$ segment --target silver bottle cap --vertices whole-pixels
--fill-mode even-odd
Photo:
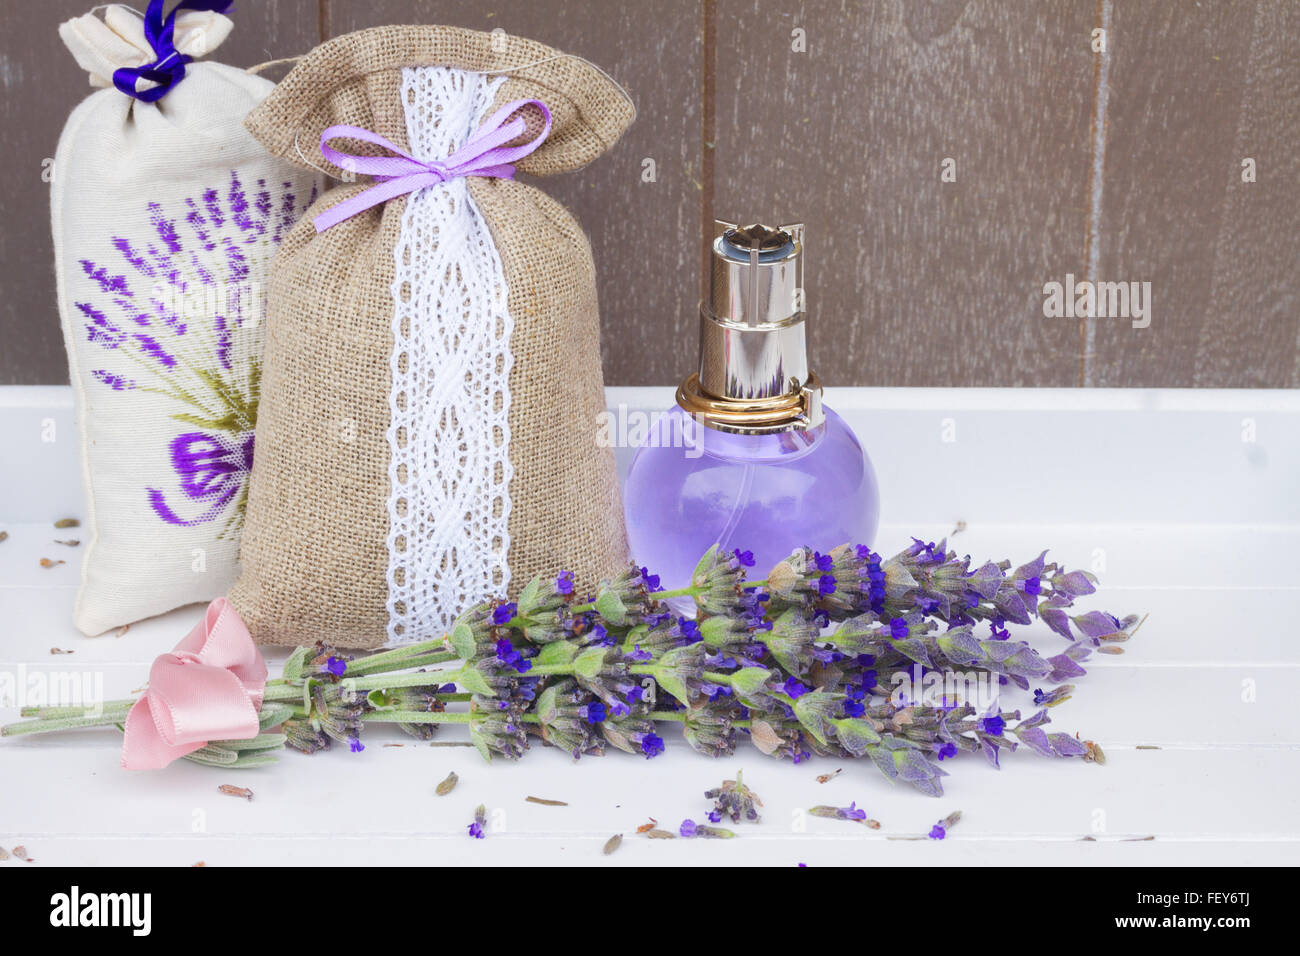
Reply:
[[[708,297],[701,307],[699,373],[679,389],[679,402],[683,393],[694,394],[693,406],[703,402],[715,407],[729,403],[753,409],[765,407],[788,410],[782,420],[763,427],[764,431],[820,425],[823,419],[818,381],[810,371],[807,358],[803,280],[803,224],[789,224],[774,228],[758,223],[744,226],[717,220],[711,249]]]

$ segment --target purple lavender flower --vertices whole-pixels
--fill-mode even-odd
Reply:
[[[796,699],[810,692],[808,687],[796,678],[790,676],[782,685],[782,689],[785,694],[791,698]]]
[[[346,673],[347,667],[347,661],[334,656],[330,656],[325,665],[325,670],[329,673],[337,677],[341,677]]]
[[[947,831],[942,821],[936,823],[929,832],[928,837],[933,840],[941,840],[946,839]]]
[[[698,826],[694,821],[688,818],[681,823],[679,830],[680,835],[685,838],[693,838],[697,835]]]
[[[982,718],[980,724],[982,731],[988,735],[997,737],[1002,736],[1006,726],[1004,718],[1000,715],[996,715],[988,717]]]
[[[349,750],[354,753],[359,753],[365,750],[365,748],[361,741],[358,738],[354,737],[349,740]]]
[[[574,574],[570,571],[561,571],[554,580],[554,589],[557,594],[567,597],[572,595],[574,590]]]
[[[604,722],[607,718],[607,712],[603,703],[599,701],[594,701],[586,705],[585,715],[587,722],[591,724],[598,724]]]
[[[839,815],[841,819],[857,821],[865,820],[867,817],[866,811],[855,807],[857,802],[853,801],[849,807],[839,809]]]
[[[651,574],[647,568],[643,566],[639,568],[644,585],[648,591],[655,592],[663,590],[660,583],[660,576],[656,574]]]
[[[955,743],[950,742],[946,742],[939,747],[936,752],[939,760],[955,758],[958,754],[958,749]]]
[[[494,609],[492,613],[492,624],[498,626],[505,626],[517,615],[517,604],[513,602],[501,604]]]
[[[643,738],[641,744],[641,748],[648,759],[662,754],[665,750],[665,744],[662,738],[654,733],[648,733]]]

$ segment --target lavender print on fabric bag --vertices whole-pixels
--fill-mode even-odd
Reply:
[[[261,358],[250,347],[264,315],[265,292],[249,265],[270,257],[266,245],[276,245],[315,196],[315,188],[301,205],[289,181],[272,190],[260,178],[250,199],[235,170],[224,189],[205,189],[198,198],[187,198],[181,216],[171,216],[155,202],[146,207],[153,234],[141,244],[117,235],[110,242],[118,257],[107,264],[81,259],[80,266],[98,294],[74,305],[82,318],[87,341],[110,353],[89,373],[98,384],[114,392],[143,391],[171,399],[179,433],[164,440],[173,473],[170,486],[141,488],[159,521],[185,527],[219,521],[221,538],[240,530],[252,461]]]

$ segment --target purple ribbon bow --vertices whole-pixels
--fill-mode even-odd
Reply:
[[[342,169],[371,176],[377,184],[316,216],[313,221],[318,233],[365,210],[395,197],[464,176],[477,176],[513,179],[516,168],[511,163],[534,152],[548,136],[552,121],[548,108],[540,100],[523,99],[504,104],[459,148],[444,160],[425,162],[412,156],[381,136],[363,128],[349,125],[337,125],[326,128],[321,135],[320,150],[327,160]],[[506,122],[512,114],[531,104],[542,112],[544,126],[539,135],[524,145],[508,147],[502,145],[524,134],[528,125],[522,117]],[[343,153],[328,146],[328,140],[344,137],[381,146],[396,155],[373,157]]]
[[[145,36],[157,58],[154,63],[143,67],[124,67],[114,70],[113,85],[123,93],[145,102],[154,102],[163,96],[185,76],[187,64],[193,59],[179,52],[174,45],[175,17],[183,10],[206,11],[224,14],[234,0],[183,0],[164,17],[165,0],[151,0],[144,16]],[[136,91],[139,80],[149,81],[159,85],[142,91]]]

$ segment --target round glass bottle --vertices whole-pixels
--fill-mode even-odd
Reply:
[[[701,313],[701,368],[678,388],[677,403],[656,420],[632,461],[624,490],[625,516],[632,556],[671,589],[687,585],[698,558],[712,545],[752,552],[760,575],[801,545],[826,551],[845,542],[872,545],[878,525],[879,497],[875,473],[855,434],[836,413],[822,404],[820,381],[807,367],[802,304],[802,226],[764,227],[721,223],[714,242],[710,297]]]

